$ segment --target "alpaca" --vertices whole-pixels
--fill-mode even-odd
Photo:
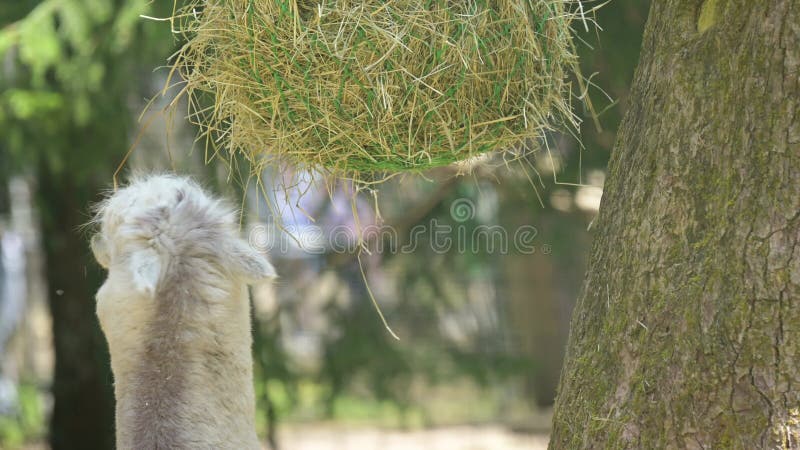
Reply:
[[[189,179],[173,175],[152,175],[135,180],[109,197],[99,205],[95,219],[100,231],[92,237],[91,248],[98,262],[108,270],[108,278],[97,293],[97,315],[109,345],[116,400],[116,441],[118,450],[185,449],[260,449],[254,422],[255,407],[252,371],[250,311],[247,284],[274,277],[274,269],[266,259],[238,237],[235,209],[210,195]]]

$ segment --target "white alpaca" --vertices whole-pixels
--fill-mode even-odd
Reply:
[[[115,378],[117,450],[186,449],[259,449],[254,423],[255,406],[252,379],[251,332],[247,284],[276,275],[267,260],[238,237],[236,215],[233,208],[209,195],[189,179],[171,175],[155,175],[138,179],[116,192],[100,205],[96,218],[101,230],[92,238],[91,247],[99,263],[108,270],[108,278],[97,294],[97,313],[110,349],[112,370]]]

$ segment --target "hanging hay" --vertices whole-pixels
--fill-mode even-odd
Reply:
[[[326,171],[337,176],[358,180],[380,173],[420,170],[466,160],[486,152],[530,144],[543,136],[546,130],[572,124],[569,75],[577,66],[570,26],[575,14],[568,11],[570,0],[319,0],[193,0],[173,18],[188,41],[175,57],[174,65],[187,83],[191,119],[196,122],[215,149],[244,154],[256,169],[274,165]]]

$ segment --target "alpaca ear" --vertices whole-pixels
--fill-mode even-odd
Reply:
[[[264,255],[254,249],[246,242],[237,238],[233,243],[228,259],[236,275],[243,277],[248,284],[256,283],[263,280],[276,278],[277,274],[274,268]]]
[[[139,293],[153,298],[160,277],[162,264],[161,259],[157,251],[151,248],[145,248],[131,253],[129,261],[127,263],[127,269],[129,270],[134,289]]]
[[[110,256],[106,239],[101,233],[97,233],[92,236],[90,242],[90,246],[94,256],[97,261],[103,268],[108,269],[110,262]]]

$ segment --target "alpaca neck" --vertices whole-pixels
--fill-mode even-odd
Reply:
[[[189,308],[181,307],[179,312],[166,313],[162,310],[153,315],[137,351],[125,352],[136,356],[136,360],[126,364],[115,361],[116,353],[112,347],[112,364],[116,380],[118,449],[193,448],[238,449],[259,448],[254,429],[254,396],[252,384],[252,365],[249,311],[246,293],[217,312],[223,316],[199,321],[187,316]],[[159,298],[156,304],[181,305],[177,302]]]

